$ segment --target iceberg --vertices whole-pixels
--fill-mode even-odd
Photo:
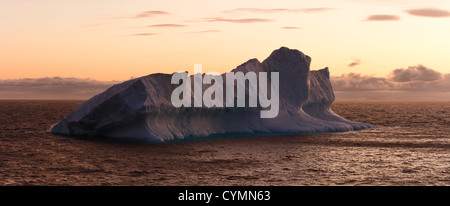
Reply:
[[[369,124],[350,121],[339,116],[332,111],[330,107],[335,98],[330,79],[329,69],[325,68],[317,71],[310,71],[311,58],[297,50],[282,47],[271,53],[269,57],[262,62],[255,59],[251,59],[236,68],[231,72],[279,72],[279,111],[277,116],[273,118],[260,118],[261,107],[173,107],[170,96],[177,85],[171,83],[172,74],[153,74],[126,81],[113,86],[85,102],[77,109],[65,117],[51,128],[51,133],[72,136],[91,136],[132,139],[150,142],[162,142],[190,138],[204,138],[214,135],[227,136],[231,137],[237,135],[244,136],[286,134],[305,134],[359,130],[374,127]],[[203,92],[207,89],[209,85],[203,85]],[[247,98],[250,89],[245,88]],[[194,75],[190,75],[191,81]],[[190,94],[193,99],[194,94]]]

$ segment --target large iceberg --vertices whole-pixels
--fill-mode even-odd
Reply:
[[[161,142],[192,137],[205,137],[213,135],[227,136],[242,135],[285,134],[303,134],[357,130],[373,127],[369,124],[350,121],[335,114],[329,107],[335,99],[328,68],[316,71],[310,71],[311,58],[299,51],[282,47],[274,52],[265,60],[261,63],[256,59],[252,59],[232,70],[232,72],[279,72],[279,114],[274,118],[260,118],[261,107],[173,107],[171,100],[171,93],[179,85],[171,84],[171,74],[154,74],[134,79],[115,85],[85,102],[76,110],[64,118],[51,129],[51,133],[78,136],[97,136],[119,138],[128,138],[142,140],[149,142]],[[203,85],[204,92],[208,85]],[[247,97],[249,92],[247,87],[246,92]]]

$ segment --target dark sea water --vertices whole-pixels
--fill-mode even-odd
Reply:
[[[81,105],[82,101],[0,101],[0,185],[450,185],[450,102],[364,101],[337,101],[331,106],[336,113],[350,120],[375,124],[377,128],[367,130],[298,136],[280,136],[222,139],[159,144],[141,144],[110,141],[104,139],[76,138],[48,134],[49,127]]]

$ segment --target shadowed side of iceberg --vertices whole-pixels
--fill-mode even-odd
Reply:
[[[309,90],[308,100],[302,107],[303,111],[304,111],[311,116],[323,120],[333,122],[338,122],[346,124],[354,130],[357,130],[374,127],[371,125],[366,123],[354,122],[341,117],[333,112],[330,107],[333,102],[334,102],[335,98],[334,92],[330,80],[330,76],[328,67],[321,70],[313,71],[310,72],[310,76],[309,83],[310,81]]]
[[[233,135],[240,134],[244,135],[267,134],[306,134],[324,132],[333,132],[355,130],[373,127],[369,124],[353,122],[340,117],[330,110],[330,105],[335,99],[329,78],[328,68],[317,71],[310,71],[311,58],[298,51],[283,47],[275,51],[263,62],[253,59],[237,67],[233,72],[239,71],[244,73],[251,72],[279,72],[279,114],[274,118],[260,118],[261,107],[185,107],[175,108],[171,102],[171,93],[178,85],[171,84],[171,74],[154,74],[127,81],[112,87],[87,101],[51,129],[52,133],[58,134],[84,136],[97,136],[138,139],[150,142],[160,142],[191,137],[204,137],[212,135]],[[211,85],[203,85],[204,92]],[[245,94],[248,99],[249,92],[247,88]],[[195,97],[192,90],[191,98]],[[234,98],[236,102],[237,97],[235,92]],[[271,78],[267,79],[270,85]]]

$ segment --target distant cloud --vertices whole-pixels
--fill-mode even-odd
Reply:
[[[321,7],[319,8],[310,8],[298,9],[298,12],[309,13],[316,13],[328,11],[336,9],[334,8]]]
[[[0,98],[3,99],[87,99],[103,91],[113,85],[119,83],[118,81],[99,81],[91,79],[70,78],[52,77],[46,77],[44,78],[34,78],[14,79],[0,80]]]
[[[179,24],[156,24],[152,25],[148,25],[147,27],[184,27],[187,25]]]
[[[353,73],[344,74],[340,76],[333,76],[331,79],[332,84],[335,91],[384,91],[388,90],[397,91],[422,91],[445,92],[450,92],[450,74],[441,74],[441,73],[420,65],[418,66],[412,66],[407,69],[394,69],[388,77],[378,77]]]
[[[354,62],[350,62],[352,63],[348,64],[348,67],[353,67],[358,65],[362,62],[358,59],[354,59]]]
[[[411,66],[406,69],[400,68],[402,69],[395,69],[395,70],[391,72],[390,78],[392,81],[399,82],[423,81],[433,81],[442,79],[442,75],[441,73],[434,70],[426,67],[422,65],[418,65],[416,66]]]
[[[282,29],[290,30],[294,30],[303,29],[302,27],[282,27]]]
[[[271,19],[257,18],[251,18],[233,19],[219,17],[215,17],[217,18],[204,18],[204,21],[209,22],[224,22],[241,23],[255,23],[270,22],[275,21]]]
[[[200,31],[188,32],[186,33],[210,33],[221,32],[221,30],[202,30],[204,31]]]
[[[277,8],[271,9],[251,8],[239,8],[232,10],[224,11],[224,13],[266,13],[264,14],[273,13],[317,13],[332,10],[335,8],[320,7],[318,8],[309,8],[295,9]]]
[[[331,78],[334,90],[341,91],[354,91],[375,90],[386,90],[395,89],[395,84],[389,82],[386,78],[363,75],[355,73],[350,73],[348,74],[344,74],[340,76],[335,76]]]
[[[169,13],[164,11],[146,11],[139,13],[132,17],[135,18],[142,18],[151,17],[159,15],[169,15]]]
[[[407,71],[415,70],[410,68],[401,70],[400,74],[395,70],[391,72],[395,76],[385,77],[378,77],[353,73],[344,74],[340,76],[332,76],[331,80],[334,90],[339,97],[346,97],[359,98],[364,96],[379,97],[388,94],[383,92],[407,92],[410,98],[414,98],[417,93],[422,91],[422,95],[435,93],[442,98],[449,98],[445,94],[449,93],[450,89],[450,73],[442,74],[434,70],[427,68],[427,72],[422,72],[421,78],[416,77],[404,77]],[[47,77],[43,78],[6,79],[0,79],[0,99],[88,99],[100,93],[115,84],[121,83],[121,81],[100,81],[89,79],[52,77]],[[398,98],[397,93],[394,94],[390,93],[390,98]],[[394,77],[400,77],[405,78],[400,81]]]
[[[136,36],[148,36],[157,35],[157,33],[137,33],[132,35]]]
[[[416,9],[406,10],[407,13],[411,15],[423,17],[441,18],[444,17],[450,17],[450,12],[445,10],[438,9],[432,8],[423,8],[421,9]]]
[[[400,20],[400,17],[395,15],[371,15],[366,18],[366,21],[395,21]]]
[[[57,77],[45,77],[41,78],[34,78],[12,79],[0,79],[0,85],[3,86],[19,86],[17,85],[24,86],[46,86],[51,85],[60,86],[67,85],[71,86],[76,85],[91,85],[89,86],[96,85],[108,85],[112,82],[110,81],[101,81],[95,80],[88,78],[77,78],[71,77],[67,78]]]

